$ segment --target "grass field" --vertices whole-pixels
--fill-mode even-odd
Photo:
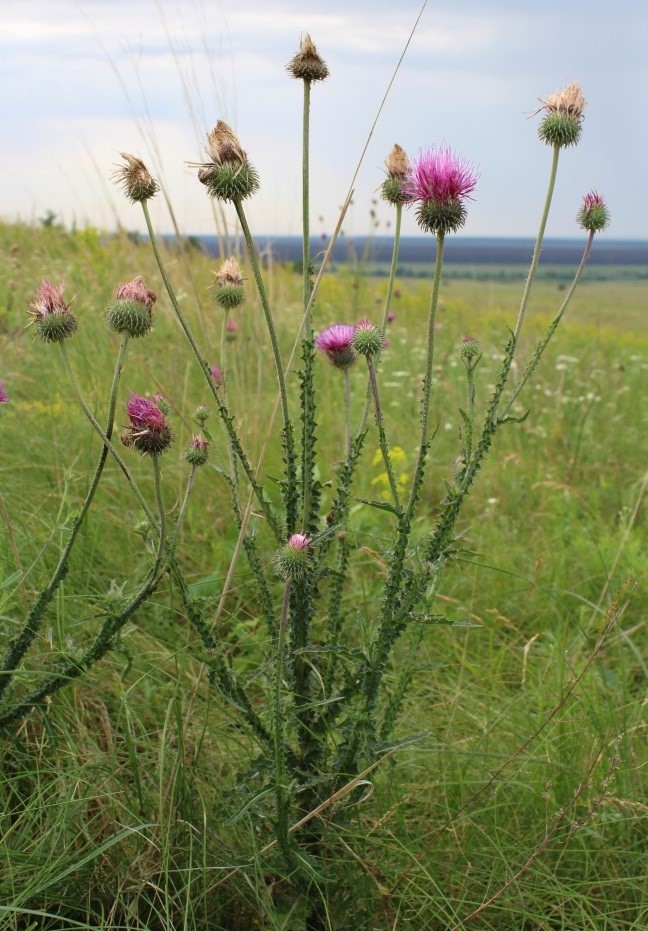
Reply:
[[[586,277],[534,383],[519,400],[530,417],[501,431],[464,514],[462,549],[448,568],[438,600],[453,626],[430,627],[412,660],[404,640],[393,665],[413,661],[417,671],[397,736],[428,735],[398,751],[370,776],[350,818],[325,820],[334,880],[326,890],[330,927],[342,931],[378,929],[513,931],[640,931],[648,925],[646,727],[646,523],[648,330],[645,285],[638,281],[594,281]],[[124,632],[119,650],[1,736],[0,929],[36,929],[302,929],[304,917],[288,907],[290,882],[273,850],[263,852],[269,829],[255,814],[254,749],[206,683],[195,641],[172,588],[163,584]],[[102,415],[118,341],[103,325],[103,313],[118,284],[140,273],[159,296],[152,337],[131,344],[116,419],[123,424],[126,392],[160,392],[171,401],[177,442],[163,462],[167,504],[177,508],[186,469],[179,456],[191,434],[191,412],[208,398],[169,308],[150,252],[124,238],[103,242],[96,233],[2,225],[0,229],[0,373],[10,401],[0,409],[0,616],[9,638],[56,561],[72,515],[82,500],[100,446],[75,404],[56,348],[33,340],[24,309],[43,277],[66,282],[80,325],[68,351],[91,409]],[[110,463],[43,630],[14,686],[18,695],[89,639],[110,588],[138,576],[147,558],[135,526],[142,516],[118,469]],[[451,280],[442,283],[432,420],[438,426],[418,521],[421,532],[435,519],[457,452],[464,387],[456,345],[468,333],[484,345],[476,402],[481,411],[519,302],[520,286],[512,281]],[[223,314],[210,299],[213,264],[198,252],[178,249],[167,255],[170,274],[207,357],[225,368],[228,396],[253,463],[280,426],[271,423],[277,395],[261,315],[250,287],[234,341],[225,340]],[[388,349],[381,362],[381,387],[389,436],[402,450],[402,473],[413,469],[429,281],[400,279]],[[216,605],[237,536],[219,466],[227,463],[228,450],[215,420],[211,464],[199,474],[181,540],[182,561],[195,594]],[[264,662],[264,632],[246,568],[240,565],[218,631],[238,672],[253,677]],[[349,533],[357,559],[349,602],[357,607],[360,639],[364,634],[388,542],[375,510],[355,504]],[[386,282],[343,271],[322,280],[314,326],[381,315]],[[321,474],[329,476],[343,448],[342,385],[337,372],[318,359]],[[288,360],[301,319],[301,278],[285,268],[271,267],[267,279],[284,359]],[[542,280],[532,298],[520,356],[531,350],[563,299],[559,283]],[[375,429],[355,494],[375,498],[384,484]],[[366,395],[366,375],[353,371],[353,416],[359,421]],[[280,449],[271,442],[262,473],[280,476]],[[130,454],[141,488],[153,494],[146,464]],[[265,557],[272,558],[272,540],[258,520],[258,541]]]

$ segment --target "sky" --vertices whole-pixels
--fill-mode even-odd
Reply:
[[[421,0],[130,0],[0,0],[0,78],[1,82],[0,217],[36,222],[50,211],[67,225],[143,230],[140,207],[129,204],[110,178],[121,151],[137,154],[164,183],[183,233],[214,233],[211,205],[189,162],[203,162],[206,133],[222,118],[233,127],[260,176],[262,186],[247,208],[251,229],[258,234],[299,234],[301,230],[301,143],[302,87],[284,68],[308,32],[331,70],[328,80],[313,87],[311,114],[311,232],[331,234],[383,97],[421,9]],[[648,5],[640,0],[463,0],[428,0],[371,138],[355,184],[353,204],[343,224],[347,235],[363,236],[370,230],[372,202],[384,177],[384,160],[396,142],[412,156],[427,146],[445,144],[466,158],[480,174],[463,233],[472,236],[535,236],[546,188],[552,152],[537,139],[539,99],[577,80],[588,102],[580,145],[562,152],[548,236],[578,237],[575,217],[583,195],[594,188],[605,196],[612,216],[610,238],[648,239],[646,88],[648,84]],[[154,224],[161,233],[172,228],[165,200],[158,196],[152,206]],[[377,206],[378,234],[387,233],[392,211],[382,202]],[[418,233],[413,212],[406,211],[403,233]]]

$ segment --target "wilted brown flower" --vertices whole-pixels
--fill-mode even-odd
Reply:
[[[390,178],[403,179],[406,177],[409,169],[409,159],[404,149],[396,143],[393,147],[385,163],[387,172]]]
[[[239,286],[243,284],[243,278],[240,266],[234,256],[231,256],[224,261],[219,271],[215,275],[217,281],[221,286],[232,285]]]
[[[326,64],[319,54],[309,35],[305,34],[301,39],[299,52],[287,63],[286,68],[293,77],[311,82],[324,80],[330,74]]]
[[[120,153],[126,164],[117,167],[113,173],[113,177],[116,183],[121,184],[126,195],[132,202],[143,202],[154,196],[159,189],[159,185],[152,176],[143,161],[132,155],[125,153]]]
[[[219,119],[214,129],[207,135],[207,151],[213,163],[218,166],[225,163],[243,165],[248,163],[247,153],[243,150],[237,137],[228,124]]]
[[[539,98],[542,105],[549,113],[560,113],[578,119],[582,118],[586,104],[580,84],[575,82],[560,90],[552,94],[546,99]]]

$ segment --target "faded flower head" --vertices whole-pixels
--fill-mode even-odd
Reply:
[[[137,395],[131,392],[127,404],[127,412],[130,423],[122,435],[122,442],[127,446],[134,446],[141,454],[158,455],[167,450],[172,441],[172,434],[162,407],[167,408],[161,397],[156,396],[152,399]]]
[[[408,157],[404,149],[396,143],[385,162],[387,177],[381,187],[381,196],[389,203],[396,205],[407,203],[411,198],[406,184],[410,166]]]
[[[441,234],[458,231],[464,224],[467,216],[464,202],[474,191],[477,181],[477,174],[470,164],[462,157],[455,154],[447,146],[433,147],[421,151],[411,164],[405,185],[411,201],[418,202],[417,219],[422,229],[429,232]]]
[[[148,289],[142,277],[139,276],[118,287],[115,299],[107,309],[105,318],[108,327],[115,332],[137,338],[142,336],[150,331],[152,324],[152,308],[156,300],[156,295]]]
[[[159,185],[152,176],[143,161],[135,156],[125,153],[120,153],[121,157],[125,161],[124,165],[118,166],[113,173],[113,178],[117,184],[121,184],[125,194],[134,203],[143,203],[155,195],[159,189]]]
[[[610,219],[610,215],[604,199],[602,195],[595,191],[591,191],[584,196],[582,204],[577,216],[577,220],[579,224],[584,230],[596,232],[604,230],[608,226]]]
[[[206,464],[208,457],[208,450],[209,444],[207,440],[199,434],[192,437],[189,445],[185,451],[184,457],[187,462],[194,466],[200,466]]]
[[[70,309],[70,305],[63,299],[63,292],[66,286],[61,282],[58,288],[51,284],[48,280],[44,279],[41,284],[34,299],[29,303],[29,311],[33,318],[36,332],[41,339],[46,342],[59,342],[73,335],[77,328],[77,321]]]
[[[380,328],[365,318],[354,326],[354,333],[352,344],[354,351],[368,359],[375,357],[388,345],[382,334]]]
[[[299,580],[305,576],[308,567],[309,549],[312,541],[306,534],[295,533],[291,535],[288,541],[275,555],[275,569],[280,577],[287,581]]]
[[[581,87],[578,83],[573,83],[565,88],[551,95],[546,99],[540,98],[541,109],[546,111],[539,128],[539,138],[550,146],[565,147],[577,144],[581,135],[583,115],[586,104]]]
[[[251,164],[237,137],[226,122],[219,120],[213,130],[208,133],[206,149],[210,161],[199,166],[198,177],[201,183],[207,187],[209,195],[219,200],[230,202],[240,201],[254,194],[259,186],[258,176]]]
[[[295,78],[310,82],[321,81],[327,78],[329,71],[324,61],[319,54],[309,35],[305,34],[301,39],[299,52],[285,65],[288,72]]]
[[[4,382],[0,379],[0,403],[7,403],[9,399],[6,392]]]
[[[353,340],[355,329],[352,325],[334,324],[317,335],[315,339],[315,346],[323,352],[334,366],[341,369],[346,369],[355,362],[356,355],[353,349]]]
[[[215,275],[215,281],[213,287],[213,292],[217,303],[226,309],[232,309],[242,304],[245,298],[242,273],[239,265],[235,257],[231,256],[224,261],[220,269]]]

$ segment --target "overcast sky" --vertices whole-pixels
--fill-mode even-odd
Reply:
[[[0,73],[1,77],[0,216],[35,221],[51,209],[65,222],[114,228],[117,216],[128,229],[142,229],[139,208],[127,204],[109,178],[121,150],[140,155],[167,186],[181,226],[188,233],[214,232],[209,202],[187,161],[202,161],[202,139],[220,117],[232,125],[261,176],[261,188],[248,209],[254,233],[300,233],[301,84],[287,75],[284,65],[297,50],[301,33],[309,32],[330,69],[331,77],[312,92],[312,232],[331,232],[377,110],[423,2],[418,0],[109,0],[0,0]],[[562,153],[555,207],[547,231],[549,236],[579,236],[574,218],[583,194],[594,188],[605,195],[612,214],[611,238],[648,238],[646,89],[648,84],[648,5],[642,0],[464,0],[429,0],[368,148],[357,183],[354,205],[344,227],[350,235],[367,233],[371,200],[383,178],[383,161],[396,141],[411,155],[431,144],[446,143],[478,167],[480,178],[465,230],[466,235],[534,236],[547,181],[551,151],[537,140],[537,100],[573,81],[581,82],[588,103],[581,144]],[[172,228],[160,197],[153,215],[159,231]],[[418,232],[412,215],[407,216],[404,233]],[[390,211],[379,207],[383,230]]]

